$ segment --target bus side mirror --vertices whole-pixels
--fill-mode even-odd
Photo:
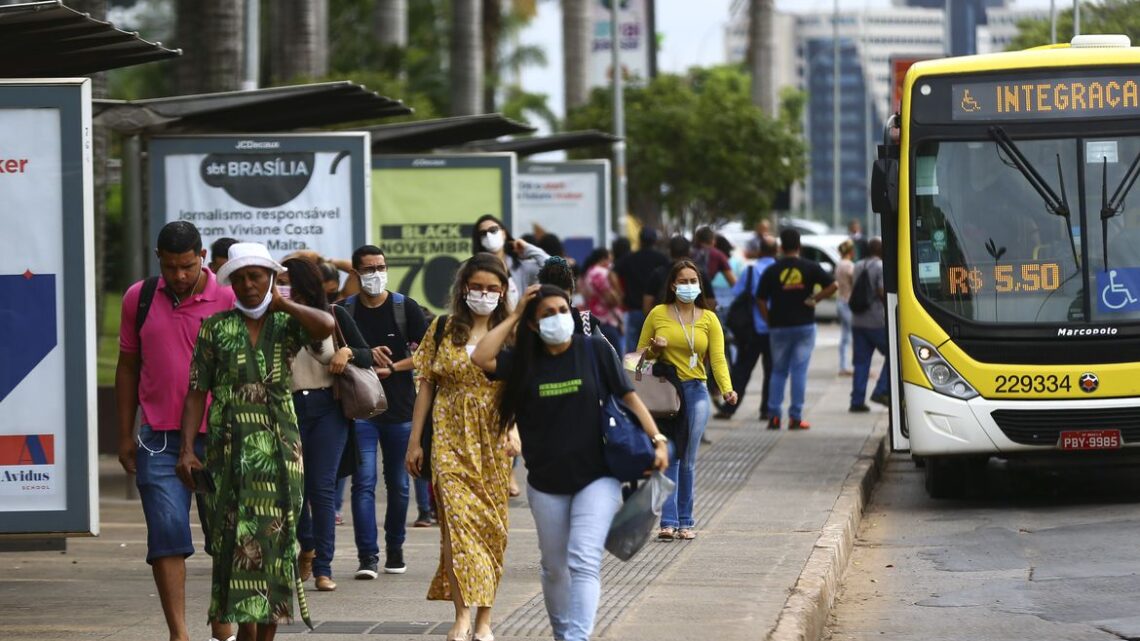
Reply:
[[[871,206],[872,210],[882,216],[884,223],[888,220],[897,217],[898,205],[898,160],[894,158],[888,158],[880,157],[873,165],[870,188]]]
[[[879,214],[883,245],[884,277],[884,285],[887,293],[898,293],[898,238],[899,170],[898,147],[893,145],[879,145],[879,158],[874,162],[871,178],[870,193],[872,210]]]

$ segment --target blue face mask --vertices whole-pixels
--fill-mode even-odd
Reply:
[[[687,303],[691,303],[696,300],[701,291],[701,288],[699,284],[680,284],[676,286],[676,294],[678,299],[682,302]]]

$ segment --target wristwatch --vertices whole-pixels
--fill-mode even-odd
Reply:
[[[655,445],[662,443],[667,443],[668,439],[663,433],[658,433],[651,438],[651,442]]]

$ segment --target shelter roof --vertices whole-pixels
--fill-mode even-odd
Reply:
[[[59,0],[50,0],[0,6],[0,78],[43,78],[83,76],[102,71],[181,56],[181,50],[167,48],[140,38],[137,33],[120,30],[109,22],[101,21],[67,7]]]
[[[483,140],[508,135],[535,132],[536,128],[496,113],[397,123],[374,126],[366,129],[371,133],[373,153],[413,153],[433,150],[438,148],[459,146],[477,140]]]
[[[502,140],[481,140],[467,144],[466,149],[488,152],[514,152],[521,156],[527,156],[546,152],[598,146],[611,144],[622,139],[614,135],[596,130],[581,130],[583,131],[563,132],[540,136],[518,137]]]
[[[320,127],[350,122],[411,114],[412,110],[400,101],[382,96],[348,80],[251,90],[189,95],[132,101],[96,100],[93,105],[96,121],[124,133],[140,133],[148,135],[229,132],[268,132]]]

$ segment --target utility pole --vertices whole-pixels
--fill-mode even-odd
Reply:
[[[258,89],[259,83],[260,41],[259,37],[260,17],[260,0],[245,0],[245,9],[243,78],[240,89],[248,91]]]
[[[1073,35],[1076,36],[1081,35],[1081,17],[1080,0],[1073,0]]]
[[[619,24],[619,2],[614,1],[610,3],[611,25],[611,38],[613,101],[614,135],[619,139],[613,144],[614,160],[614,195],[613,230],[617,235],[626,229],[627,201],[626,154],[623,86],[624,80],[620,58],[621,42]]]
[[[834,230],[840,229],[841,223],[840,198],[840,173],[841,169],[840,154],[840,53],[839,26],[839,0],[834,0],[833,21],[833,89],[832,93],[833,109],[833,126],[832,130],[833,138],[833,162],[832,195],[833,212],[832,223]]]

